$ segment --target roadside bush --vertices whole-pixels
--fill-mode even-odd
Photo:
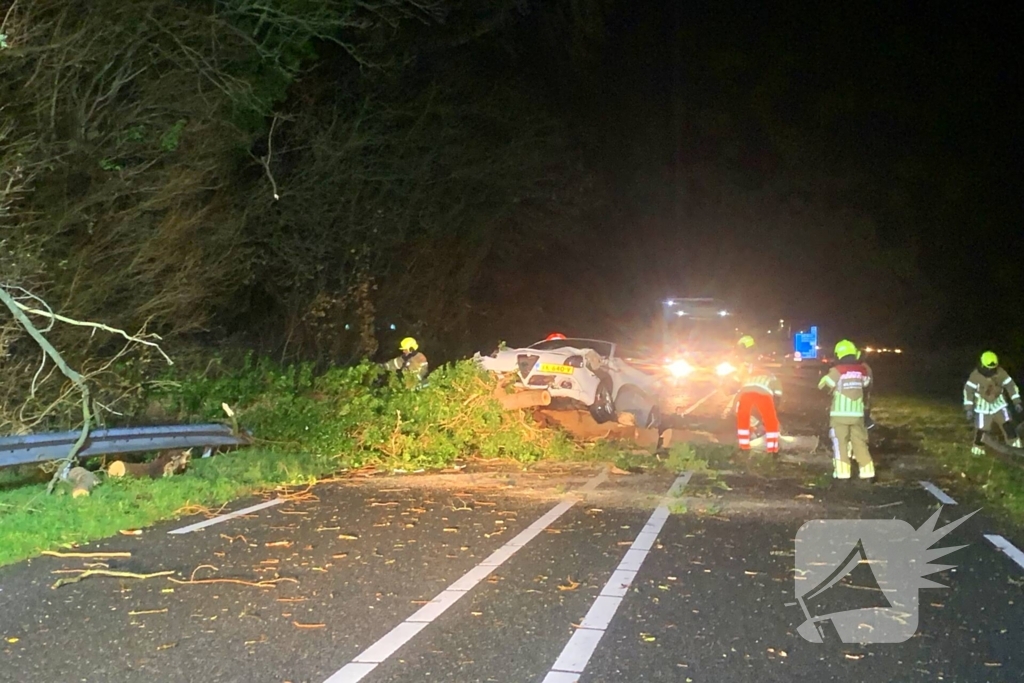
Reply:
[[[300,450],[342,466],[358,466],[381,461],[398,468],[437,467],[465,457],[508,458],[530,463],[543,456],[566,457],[575,447],[563,434],[537,427],[522,413],[504,411],[492,397],[497,381],[467,361],[441,367],[430,375],[428,385],[411,391],[393,377],[382,378],[376,366],[366,363],[354,367],[333,369],[322,375],[315,375],[310,364],[285,367],[266,361],[253,361],[250,357],[241,368],[159,383],[161,393],[154,397],[179,419],[191,421],[223,420],[222,402],[230,406],[242,427],[250,430],[259,442],[289,450]]]

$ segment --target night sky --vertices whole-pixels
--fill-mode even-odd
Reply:
[[[1022,345],[1024,332],[1019,313],[1022,304],[1021,147],[1015,92],[1020,92],[1020,58],[1011,29],[1022,17],[966,6],[956,9],[897,3],[848,5],[779,3],[757,7],[741,2],[690,3],[665,1],[614,3],[605,33],[572,40],[548,26],[522,58],[543,82],[551,101],[577,124],[578,141],[601,169],[611,197],[604,221],[594,221],[584,252],[594,269],[581,268],[579,279],[597,292],[611,318],[630,321],[629,304],[668,295],[720,295],[765,320],[786,316],[824,325],[834,333],[871,341],[939,346]],[[527,32],[551,21],[534,15]]]

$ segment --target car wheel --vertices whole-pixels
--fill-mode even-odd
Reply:
[[[605,376],[601,380],[595,394],[595,398],[594,402],[589,409],[591,415],[596,422],[600,424],[614,420],[616,415],[614,400],[612,393],[613,389],[611,379]]]

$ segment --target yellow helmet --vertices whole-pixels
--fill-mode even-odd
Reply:
[[[405,337],[401,342],[399,347],[401,351],[406,352],[406,353],[418,350],[418,343],[414,338],[410,337]]]
[[[990,351],[985,351],[981,356],[981,364],[985,367],[991,369],[996,368],[999,362],[997,356],[994,352]]]
[[[859,359],[860,355],[860,352],[852,342],[848,340],[842,340],[835,345],[835,353],[837,360],[847,356],[854,356]]]
[[[738,345],[746,349],[751,349],[755,344],[753,337],[749,335],[743,335],[738,341]]]

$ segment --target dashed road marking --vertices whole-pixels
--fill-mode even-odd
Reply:
[[[666,501],[655,510],[628,550],[577,629],[563,649],[552,668],[544,679],[543,683],[576,683],[585,669],[610,623],[669,516],[670,512]],[[686,473],[677,478],[666,497],[677,495],[689,481],[691,473]]]
[[[216,524],[223,522],[283,503],[284,499],[279,498],[268,501],[242,509],[177,529],[167,532],[173,535],[185,534],[203,529]]]
[[[324,683],[356,683],[365,677],[418,634],[484,579],[571,508],[577,501],[573,499],[561,502],[461,577],[412,615],[358,655],[353,660],[327,679]],[[607,479],[609,473],[606,468],[580,488],[579,492],[591,492]]]
[[[985,534],[985,538],[1023,569],[1024,569],[1024,553],[1003,536],[991,534]]]
[[[934,484],[928,481],[921,480],[919,483],[922,487],[930,493],[943,504],[948,505],[957,505],[956,501]]]

